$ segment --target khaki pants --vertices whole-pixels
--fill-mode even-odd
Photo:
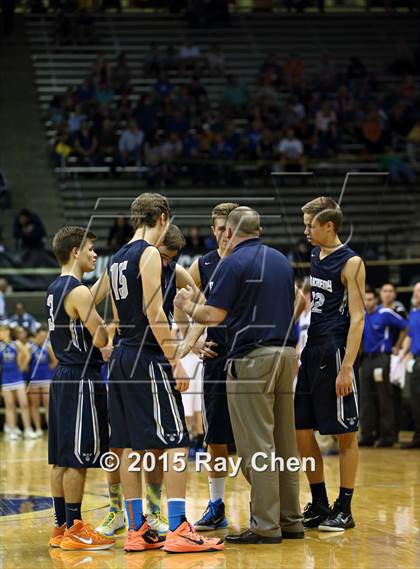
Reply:
[[[280,537],[282,530],[291,532],[303,531],[299,502],[299,472],[272,470],[271,465],[271,454],[281,457],[286,461],[290,457],[298,457],[295,428],[293,382],[296,371],[296,354],[294,348],[269,346],[253,349],[244,359],[232,361],[229,366],[227,382],[228,405],[238,454],[242,459],[241,470],[251,486],[251,529],[257,534],[269,537]],[[268,469],[262,473],[253,468],[252,460],[253,454],[262,452],[268,456],[267,460],[260,456],[256,462],[259,468],[267,463]]]

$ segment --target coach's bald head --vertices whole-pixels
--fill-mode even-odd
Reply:
[[[235,238],[242,239],[246,238],[259,237],[261,232],[260,221],[260,217],[257,211],[249,207],[241,206],[234,209],[228,216],[226,224],[230,238]]]

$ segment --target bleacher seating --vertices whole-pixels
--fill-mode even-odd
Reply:
[[[162,46],[173,45],[177,48],[188,32],[204,53],[214,40],[221,44],[227,60],[227,71],[237,75],[253,89],[258,68],[267,52],[276,52],[282,61],[291,53],[297,53],[304,59],[307,78],[316,75],[321,55],[326,53],[332,55],[338,67],[345,67],[350,57],[356,55],[361,57],[369,70],[375,73],[382,83],[390,86],[397,85],[398,78],[386,74],[386,68],[395,57],[396,44],[401,35],[414,45],[418,31],[419,18],[415,17],[390,18],[382,14],[342,16],[304,17],[267,14],[237,15],[231,28],[191,30],[177,17],[141,13],[118,16],[95,16],[94,29],[95,45],[52,45],[51,38],[53,19],[47,16],[34,16],[27,19],[27,31],[32,50],[34,74],[47,138],[54,136],[52,126],[45,117],[53,95],[64,92],[68,86],[80,84],[91,68],[97,54],[104,54],[109,62],[114,62],[120,51],[124,51],[133,74],[131,99],[136,102],[139,96],[149,91],[156,80],[143,74],[143,59],[153,40]],[[258,202],[259,198],[276,196],[275,186],[269,179],[262,189],[261,180],[254,177],[255,164],[242,164],[244,188],[213,188],[210,183],[204,190],[165,188],[164,192],[177,204],[177,215],[183,218],[181,226],[195,225],[208,226],[208,210],[218,199],[237,198],[248,203],[252,197],[261,212],[273,215],[264,222],[266,236],[274,244],[285,247],[302,234],[299,212],[302,204],[321,191],[338,197],[346,172],[372,172],[379,169],[376,161],[355,157],[354,145],[344,142],[335,160],[312,161],[307,168],[317,173],[316,184],[310,178],[304,186],[299,179],[280,184],[274,214],[270,201]],[[383,251],[384,233],[399,223],[409,225],[418,207],[419,191],[416,187],[386,188],[381,176],[359,177],[352,176],[343,201],[348,219],[353,222],[353,239],[360,243],[374,243]],[[60,180],[60,190],[67,220],[73,222],[88,221],[97,198],[132,197],[145,189],[146,183],[139,168],[120,169],[120,178],[110,178],[108,165],[92,168],[71,165],[65,172],[70,176]],[[103,243],[111,220],[106,217],[126,208],[127,204],[118,204],[113,199],[105,206],[103,201],[100,207],[102,217],[94,219],[95,228]],[[224,77],[206,77],[203,81],[213,107],[218,105],[224,84]],[[186,82],[175,75],[171,80],[175,85]],[[236,127],[243,128],[244,119],[237,119]],[[287,95],[283,91],[279,96],[284,102]]]

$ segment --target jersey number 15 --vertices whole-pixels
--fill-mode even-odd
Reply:
[[[111,277],[111,285],[113,290],[114,296],[116,300],[124,300],[128,295],[128,289],[127,280],[124,273],[127,267],[128,261],[125,261],[121,263],[113,263],[110,269]]]

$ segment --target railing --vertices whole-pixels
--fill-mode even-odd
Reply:
[[[382,283],[388,280],[403,288],[401,290],[412,290],[414,279],[420,280],[420,258],[407,259],[373,260],[366,261],[367,273],[367,282],[373,286],[381,286]],[[0,277],[12,278],[21,276],[24,277],[45,277],[46,287],[48,286],[48,282],[54,278],[61,270],[57,267],[12,267],[0,267]],[[109,258],[109,254],[104,254],[99,255],[96,270],[88,275],[88,280],[94,281],[101,275],[107,264]],[[303,276],[309,274],[310,263],[306,262],[291,262],[297,276]],[[178,260],[179,263],[188,268],[198,255],[181,254]]]

